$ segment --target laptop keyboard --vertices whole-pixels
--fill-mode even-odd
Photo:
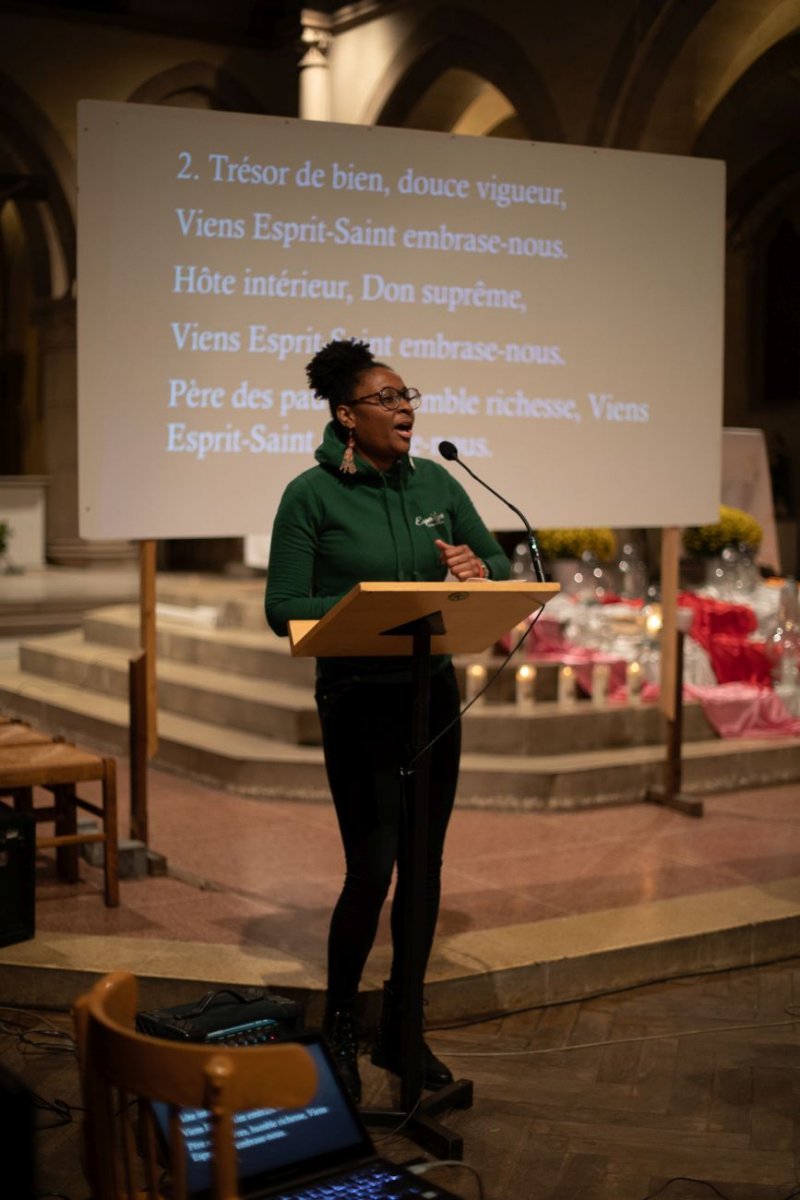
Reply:
[[[421,1179],[395,1169],[389,1164],[376,1164],[349,1172],[344,1176],[321,1181],[275,1195],[269,1200],[385,1200],[402,1200],[407,1197],[414,1198],[434,1197],[442,1194]]]

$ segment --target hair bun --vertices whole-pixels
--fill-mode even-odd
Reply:
[[[354,339],[331,341],[317,352],[306,366],[306,373],[309,384],[316,396],[330,400],[340,387],[344,379],[350,379],[374,365],[375,358],[367,342]]]

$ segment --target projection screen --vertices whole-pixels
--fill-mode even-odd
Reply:
[[[609,524],[616,527],[682,525],[716,519],[720,490],[724,222],[724,165],[710,160],[84,100],[79,107],[79,480],[81,533],[88,538],[205,537],[267,532],[284,486],[310,465],[329,410],[308,391],[303,367],[315,351],[332,338],[360,337],[425,397],[416,422],[412,455],[437,457],[440,439],[454,441],[467,465],[521,508],[535,527]],[[514,529],[516,518],[451,464],[492,528]]]

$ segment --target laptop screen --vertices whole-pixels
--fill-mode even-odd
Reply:
[[[240,1191],[249,1197],[271,1187],[300,1180],[317,1172],[351,1163],[374,1153],[372,1142],[335,1069],[323,1041],[318,1035],[306,1034],[296,1038],[311,1052],[317,1071],[317,1088],[311,1104],[301,1109],[260,1109],[237,1114],[235,1128]],[[188,1189],[192,1197],[201,1200],[211,1194],[211,1159],[209,1115],[206,1110],[182,1110],[180,1118],[187,1151]],[[167,1105],[157,1104],[154,1109],[166,1145],[168,1114]]]

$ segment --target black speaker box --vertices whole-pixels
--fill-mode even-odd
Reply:
[[[0,1142],[3,1148],[2,1170],[3,1174],[2,1195],[11,1200],[32,1200],[36,1194],[36,1175],[34,1155],[34,1109],[33,1098],[27,1086],[0,1065],[0,1126],[3,1130]]]
[[[28,940],[35,936],[35,821],[32,814],[12,811],[0,804],[0,945],[7,945]]]

